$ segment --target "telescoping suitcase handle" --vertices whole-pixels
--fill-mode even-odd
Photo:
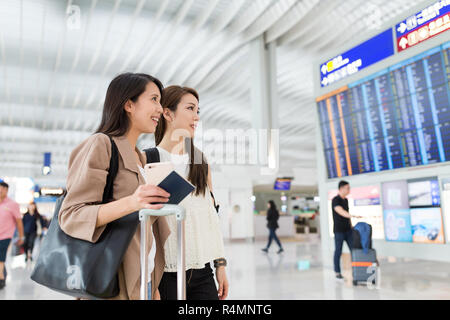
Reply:
[[[186,300],[185,257],[185,209],[179,205],[166,204],[162,208],[157,210],[151,209],[143,209],[139,211],[139,217],[141,228],[141,242],[140,249],[141,271],[141,277],[140,300],[148,300],[148,257],[146,256],[147,246],[147,232],[146,225],[147,221],[150,216],[164,216],[175,215],[177,222],[177,300]]]

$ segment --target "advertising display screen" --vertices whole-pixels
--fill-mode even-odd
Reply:
[[[353,227],[359,222],[366,222],[372,226],[372,239],[384,239],[384,231],[382,211],[380,196],[380,188],[376,185],[372,186],[367,186],[351,188],[350,193],[347,198],[349,203],[349,212],[353,215],[361,216],[363,218],[352,218],[351,221]],[[333,235],[333,218],[331,204],[332,198],[338,194],[338,190],[330,190],[328,194],[328,204],[330,235]]]
[[[437,178],[431,179],[412,181],[412,180],[408,181],[408,191],[409,205],[411,208],[416,207],[440,207],[440,197],[439,184]]]
[[[388,241],[412,242],[412,237],[411,218],[409,209],[398,209],[396,210],[384,210],[385,232],[387,242]]]
[[[450,42],[441,45],[339,89],[316,99],[318,110],[325,158],[329,179],[365,173],[450,161],[450,89],[449,85],[450,71]]]
[[[280,179],[276,179],[274,186],[274,190],[277,190],[286,191],[290,190],[291,184],[291,180],[289,179],[282,179],[278,178]]]
[[[403,181],[398,181],[386,182],[382,184],[383,206],[384,210],[409,209],[408,189],[408,185],[406,181],[402,180]]]
[[[350,194],[347,196],[350,214],[359,216],[363,218],[351,218],[352,227],[359,222],[366,222],[372,226],[372,238],[396,242],[435,243],[444,243],[444,225],[440,206],[441,201],[438,177],[428,177],[417,179],[385,182],[381,184],[381,188],[377,185],[350,188]],[[331,205],[333,198],[338,194],[338,190],[328,190],[329,235],[333,237],[333,217]],[[450,212],[450,178],[442,181],[446,188],[443,193],[444,201],[448,201],[446,212]],[[450,213],[448,216],[450,221]]]
[[[440,197],[439,182],[435,176],[430,178],[425,178],[388,182],[382,184],[384,221],[386,240],[391,241],[399,241],[423,243],[444,243],[444,233],[440,203]]]
[[[361,216],[361,218],[351,218],[352,226],[355,226],[359,222],[366,222],[372,226],[372,239],[384,239],[384,234],[383,217],[380,196],[380,190],[379,186],[375,185],[373,186],[359,187],[351,188],[351,197],[349,200],[349,209],[351,214],[354,215]]]
[[[389,241],[410,242],[412,241],[411,219],[408,198],[408,185],[406,181],[394,181],[390,182],[382,183],[383,214],[384,221],[385,239]]]
[[[441,208],[415,208],[411,210],[411,222],[413,242],[422,243],[444,243],[444,235],[441,212]]]

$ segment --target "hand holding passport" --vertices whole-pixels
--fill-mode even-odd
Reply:
[[[155,185],[163,189],[170,194],[169,200],[166,204],[178,204],[196,188],[193,185],[175,171],[172,162],[159,162],[157,163],[151,163],[147,164],[144,168],[148,184]]]

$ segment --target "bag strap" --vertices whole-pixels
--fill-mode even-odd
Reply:
[[[146,154],[147,159],[147,163],[151,163],[160,162],[160,157],[158,149],[156,147],[154,148],[149,148],[144,150],[144,151]]]
[[[113,183],[118,171],[118,161],[119,163],[118,154],[118,150],[116,145],[114,141],[109,136],[111,143],[111,153],[110,164],[107,177],[106,183],[103,194],[102,203],[112,202],[113,198]],[[53,220],[55,217],[58,222],[58,215],[63,202],[66,196],[67,192],[66,190],[57,200],[54,209]],[[50,227],[50,225],[47,226]]]
[[[213,192],[211,190],[211,186],[210,188],[210,194],[213,200],[214,204],[213,204],[217,214],[219,213],[219,209],[220,205],[216,204],[216,202]],[[207,175],[207,177],[209,173],[208,171],[209,167],[208,165],[206,169]]]
[[[109,137],[111,142],[111,151],[110,166],[109,166],[107,178],[105,187],[103,195],[102,203],[106,203],[112,201],[113,199],[113,188],[114,180],[117,174],[119,165],[118,152],[117,146],[111,137]]]
[[[214,196],[211,190],[210,192],[211,196],[213,200],[215,209],[216,209],[217,214],[219,213],[219,209],[220,205],[216,204],[216,201]]]

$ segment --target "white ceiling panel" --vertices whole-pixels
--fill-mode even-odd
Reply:
[[[382,23],[418,3],[418,0],[345,0],[64,0],[9,0],[0,3],[0,175],[32,175],[39,177],[44,152],[52,152],[54,168],[52,175],[57,182],[63,180],[67,172],[67,163],[71,150],[84,139],[94,132],[99,123],[104,98],[108,84],[115,75],[128,71],[149,73],[161,79],[165,85],[177,84],[195,87],[200,93],[201,116],[204,130],[250,129],[252,125],[250,55],[250,41],[263,34],[267,43],[275,41],[277,45],[277,79],[279,99],[280,149],[280,174],[292,175],[295,170],[316,168],[315,123],[316,114],[313,92],[313,74],[312,63],[317,55],[333,51],[347,41],[368,31],[366,22],[378,14]],[[72,5],[81,10],[79,24],[75,23],[76,13],[67,14],[66,9]],[[154,144],[153,136],[148,135],[139,140],[139,146],[144,147]]]

